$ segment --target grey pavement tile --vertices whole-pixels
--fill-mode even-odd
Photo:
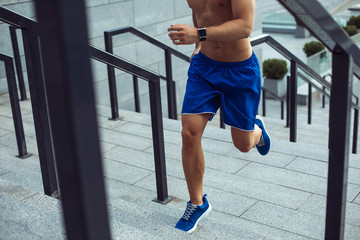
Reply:
[[[360,227],[353,226],[348,224],[345,224],[345,226],[344,239],[349,240],[357,240],[359,239],[360,231]]]
[[[1,197],[0,205],[0,209],[2,209],[2,213],[0,216],[0,228],[3,228],[1,232],[7,234],[6,236],[10,239],[27,239],[32,236],[36,239],[64,239],[64,232],[62,228],[62,222],[60,212],[54,212],[40,211],[39,209],[35,209],[30,206],[24,205],[24,204],[5,197]],[[18,231],[21,229],[23,231]]]
[[[347,199],[350,201],[352,201],[357,198],[360,194],[360,185],[349,183],[347,185]]]
[[[2,136],[12,133],[8,131],[3,129],[0,129],[0,136]],[[1,124],[2,126],[2,123]]]
[[[104,153],[114,150],[117,146],[117,145],[100,141],[101,150],[104,156]]]
[[[305,158],[297,157],[296,159],[287,166],[286,165],[286,169],[293,170],[295,171],[313,175],[321,177],[327,178],[328,172],[328,163],[321,161],[314,160]]]
[[[265,182],[236,175],[221,172],[210,169],[207,169],[205,173],[204,180],[204,185],[212,187],[234,193],[240,194],[247,197],[272,203],[291,208],[296,209],[300,206],[309,198],[310,194],[306,192]]]
[[[112,129],[113,129],[122,125],[126,123],[126,122],[121,120],[121,119],[115,121],[113,120],[109,120],[109,117],[105,117],[97,115],[98,126],[99,128]]]
[[[257,163],[251,163],[236,174],[245,177],[255,179],[269,183],[273,183],[274,184],[312,193],[315,193],[326,196],[327,186],[327,179],[325,178],[315,176],[284,169],[269,166],[261,165]]]
[[[360,155],[359,153],[357,154],[349,154],[349,166],[356,168],[359,168],[360,170]]]
[[[109,143],[115,144],[121,146],[128,147],[133,149],[144,150],[152,146],[152,140],[145,138],[137,136],[131,135],[131,134],[115,132],[110,130],[105,129],[101,129],[100,134],[100,140]]]
[[[42,192],[44,191],[43,186],[41,174],[41,172],[34,173],[26,171],[19,171],[15,172],[9,172],[5,174],[1,175],[1,178],[5,180],[9,181],[13,183],[24,187],[32,190],[36,192]]]
[[[152,153],[135,150],[121,147],[117,147],[110,152],[105,153],[105,157],[112,160],[130,165],[144,169],[150,170],[151,171],[155,171],[154,157]],[[174,176],[180,178],[184,178],[181,161],[176,160],[166,157],[166,163],[167,175]]]
[[[317,216],[301,212],[291,209],[267,203],[262,202],[258,202],[245,213],[241,216],[243,218],[265,224],[270,226],[275,227],[310,238],[321,239],[323,238],[324,228],[324,218]]]
[[[353,201],[353,203],[359,204],[360,206],[360,192]]]
[[[208,215],[209,222],[210,220],[213,225],[217,225],[219,221],[223,225],[231,226],[230,230],[235,231],[231,228],[239,229],[236,231],[244,231],[248,233],[255,233],[259,235],[265,239],[280,240],[309,240],[309,238],[283,230],[277,227],[273,227],[254,221],[242,218],[237,217],[233,217],[218,211],[214,211]],[[258,238],[246,238],[236,237],[232,239],[256,239]],[[228,234],[228,229],[224,235]],[[221,239],[223,238],[218,238]]]
[[[2,136],[0,136],[0,145],[2,145],[16,150],[14,155],[18,155],[17,146],[16,136],[15,133],[10,133],[10,134]],[[27,150],[28,153],[37,154],[38,152],[36,139],[32,137],[25,136],[25,138]]]
[[[152,130],[151,126],[129,122],[121,126],[114,129],[115,130],[119,132],[123,132],[146,138],[152,139]],[[179,132],[167,130],[164,130],[164,140],[165,142],[169,142],[175,144],[181,144],[181,135]]]
[[[250,161],[272,166],[279,167],[284,167],[294,160],[296,157],[292,155],[275,152],[271,151],[265,156],[260,155],[255,148],[248,153],[240,153],[244,155],[244,158]]]
[[[155,173],[151,171],[135,167],[118,162],[108,159],[104,159],[103,163],[104,165],[104,173],[105,177],[106,177],[118,180],[126,183],[133,184],[141,180],[150,175],[155,175]]]
[[[300,157],[324,161],[327,161],[328,157],[328,149],[325,147],[318,147],[314,148],[314,146],[309,144],[301,143],[296,143],[288,142],[284,140],[274,139],[272,139],[271,145],[272,143],[271,150],[274,151],[289,154]]]
[[[35,209],[37,209],[41,211],[52,213],[52,212],[59,213],[62,211],[61,206],[61,202],[60,200],[46,195],[42,193],[37,193],[33,195],[22,200],[21,202],[28,206],[30,206]]]
[[[356,184],[360,184],[360,169],[353,168],[349,167],[348,170],[348,182]]]
[[[21,186],[13,184],[12,182],[1,178],[1,175],[0,178],[0,195],[4,196],[6,195],[7,197],[20,202],[21,201],[32,196],[36,194],[37,192],[33,190],[27,189]]]
[[[175,177],[169,176],[167,176],[168,196],[172,196],[187,202],[189,200],[189,196],[185,179],[180,179]],[[152,191],[156,192],[156,182],[155,175],[149,175],[149,176],[136,183],[135,186],[143,188]],[[204,192],[206,192],[205,186],[204,188]]]
[[[304,205],[299,208],[300,211],[320,216],[325,217],[326,213],[326,197],[324,196],[316,195],[314,194],[306,201]],[[347,202],[346,204],[346,208],[345,221],[346,223],[360,227],[360,205]]]
[[[230,157],[218,154],[205,151],[204,154],[205,160],[205,164],[206,168],[210,168],[215,169],[226,172],[233,173],[237,172],[249,163],[250,162],[239,158]],[[168,158],[175,159],[181,161],[181,146],[169,143],[165,143],[165,152],[166,158]],[[153,153],[153,149],[151,148],[147,150],[146,151],[146,152]]]
[[[241,215],[245,212],[259,200],[257,200],[247,197],[245,197],[239,194],[223,191],[223,190],[210,187],[205,188],[208,200],[214,209],[218,211],[239,217]]]

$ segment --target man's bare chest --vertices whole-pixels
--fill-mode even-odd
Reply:
[[[187,0],[188,3],[190,7],[191,8],[196,12],[206,12],[204,11],[216,12],[220,10],[231,8],[231,0]]]

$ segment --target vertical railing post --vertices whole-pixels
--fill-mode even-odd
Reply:
[[[13,61],[12,61],[11,57],[0,54],[0,56],[8,58],[6,62],[5,60],[5,66],[9,96],[10,100],[13,119],[16,137],[19,156],[16,156],[23,159],[32,156],[32,154],[28,154],[27,150],[25,137],[20,107],[19,100],[16,83],[15,76]]]
[[[322,94],[322,108],[325,108],[325,104],[326,98],[325,94]],[[325,93],[326,89],[324,85],[322,88],[324,93]]]
[[[71,240],[100,239],[105,240],[111,239],[109,228],[103,170],[99,140],[94,91],[94,83],[91,71],[88,42],[87,26],[84,0],[56,0],[50,1],[36,0],[35,5],[40,35],[46,87],[48,94],[48,101],[54,144],[54,151],[56,156],[57,170],[59,178],[64,224],[66,232],[66,239]]]
[[[13,26],[9,26],[10,34],[12,45],[14,58],[16,70],[18,81],[20,93],[20,100],[25,101],[23,100],[27,100],[26,88],[25,86],[22,68],[19,50],[18,40],[17,39],[16,28]]]
[[[166,74],[167,89],[168,101],[168,117],[171,119],[177,119],[177,113],[176,94],[176,88],[174,80],[173,82],[172,70],[172,66],[171,53],[167,50],[165,50],[165,54]]]
[[[53,149],[52,144],[52,140],[47,103],[46,92],[44,84],[41,61],[38,36],[33,32],[37,29],[22,29],[25,54],[26,63],[31,99],[32,108],[37,141],[38,151],[40,162],[44,191],[46,195],[53,196],[58,196],[58,188]]]
[[[138,80],[137,76],[133,75],[133,82],[134,94],[135,110],[135,111],[139,113],[141,112],[140,103],[139,93]]]
[[[263,93],[262,98],[262,106],[263,104],[262,109],[263,111],[262,115],[265,116],[266,116],[266,90],[264,89],[263,88],[262,95]]]
[[[354,110],[354,115],[353,132],[353,140],[352,153],[355,154],[357,153],[357,145],[358,131],[359,113],[358,103],[359,105],[359,99],[360,98],[356,97],[356,103],[357,107]]]
[[[281,118],[283,121],[284,117],[284,100],[281,100]]]
[[[118,104],[117,91],[116,81],[115,70],[113,66],[107,65],[108,79],[109,88],[109,92],[111,108],[111,112],[112,116],[111,116],[110,120],[118,120],[119,118]],[[113,47],[112,36],[110,33],[104,32],[105,46],[105,50],[110,53],[113,53]]]
[[[297,63],[293,60],[291,60],[291,64],[290,68],[291,73],[290,78],[290,141],[292,142],[296,142],[297,134]]]
[[[344,239],[345,218],[346,198],[348,174],[349,148],[351,103],[352,89],[352,58],[336,45],[333,52],[332,69],[332,88],[330,100],[329,152],[328,184],[327,189],[327,199],[325,233],[325,239],[330,240],[340,240]]]
[[[289,127],[290,123],[290,76],[287,76],[287,83],[286,87],[287,85],[286,98],[286,127]]]
[[[308,84],[308,124],[311,124],[312,114],[312,86],[309,82]]]
[[[150,100],[151,114],[153,145],[154,153],[155,169],[157,192],[157,198],[153,201],[165,204],[173,199],[168,196],[167,181],[166,170],[165,155],[165,151],[163,129],[162,114],[161,103],[160,82],[160,78],[149,80],[149,90]]]
[[[224,118],[222,108],[221,106],[219,112],[220,110],[220,128],[225,129],[226,127],[224,122]]]

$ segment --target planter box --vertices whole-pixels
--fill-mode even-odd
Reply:
[[[268,91],[274,94],[279,97],[284,97],[286,94],[286,76],[282,79],[273,79],[265,78],[263,88]],[[272,94],[267,94],[267,98],[274,98],[270,95]]]

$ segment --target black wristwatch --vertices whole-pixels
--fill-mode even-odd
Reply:
[[[199,27],[198,30],[199,40],[201,41],[205,41],[207,39],[207,35],[206,28],[204,27]]]

